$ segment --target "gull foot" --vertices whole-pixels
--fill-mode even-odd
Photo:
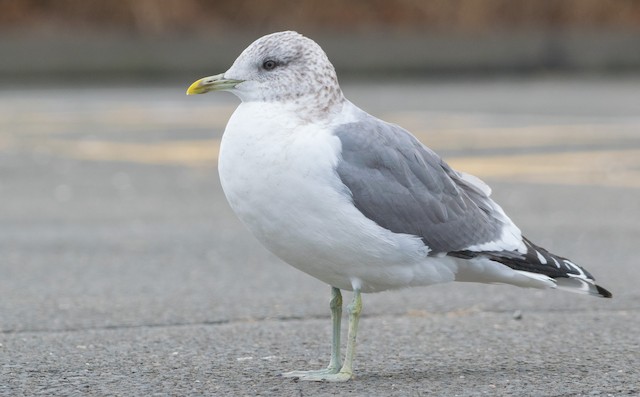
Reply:
[[[352,372],[341,372],[337,369],[328,368],[322,370],[300,371],[295,371],[287,372],[282,374],[283,377],[296,378],[307,381],[315,381],[322,382],[320,381],[335,382],[343,382],[349,380],[352,376]]]

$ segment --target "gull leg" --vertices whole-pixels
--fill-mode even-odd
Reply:
[[[330,362],[327,369],[332,373],[336,373],[339,371],[341,364],[340,349],[341,329],[342,307],[343,302],[341,293],[339,289],[333,286],[331,290],[332,294],[330,304],[332,323],[332,349]]]
[[[348,337],[345,361],[340,371],[332,377],[327,379],[330,381],[345,381],[350,379],[353,374],[353,362],[355,355],[356,339],[358,327],[362,306],[361,293],[359,289],[354,289],[354,295],[352,301],[348,307],[349,313],[349,322]]]
[[[341,363],[340,349],[342,306],[342,297],[340,289],[331,286],[331,299],[330,304],[332,324],[332,346],[330,363],[326,369],[306,371],[294,371],[283,373],[282,376],[287,377],[297,377],[310,380],[322,380],[325,375],[335,374],[339,372]]]
[[[338,372],[329,372],[329,367],[324,373],[313,373],[309,372],[305,373],[298,372],[294,375],[285,374],[285,376],[296,376],[304,380],[320,381],[341,382],[351,379],[353,372],[353,362],[355,355],[356,338],[360,315],[362,308],[361,293],[359,289],[354,289],[354,294],[353,299],[348,307],[349,313],[349,325],[347,347],[345,359],[343,366]]]

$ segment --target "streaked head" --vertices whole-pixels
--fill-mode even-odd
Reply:
[[[292,31],[285,31],[261,37],[246,48],[227,71],[221,74],[203,78],[193,83],[187,91],[187,95],[216,91],[231,91],[243,101],[302,101],[306,102],[311,98],[321,107],[329,107],[343,98],[333,66],[320,46],[312,40]]]

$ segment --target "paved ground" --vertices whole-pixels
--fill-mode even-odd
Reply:
[[[233,216],[222,195],[215,169],[217,146],[224,124],[238,101],[229,94],[185,97],[183,87],[9,89],[0,90],[0,395],[383,395],[534,395],[538,396],[640,395],[640,269],[636,255],[640,229],[640,79],[547,81],[417,82],[345,85],[347,96],[373,113],[411,129],[455,166],[481,176],[493,185],[495,197],[531,239],[586,266],[615,296],[611,301],[553,291],[525,290],[507,286],[445,285],[365,296],[356,366],[357,378],[346,384],[311,384],[277,377],[281,371],[325,366],[329,347],[328,287],[282,263],[260,247]]]

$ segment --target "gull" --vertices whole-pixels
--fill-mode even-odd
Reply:
[[[284,376],[317,381],[345,381],[352,378],[358,325],[362,307],[361,294],[455,281],[505,284],[542,289],[555,288],[602,297],[612,297],[610,292],[596,284],[588,271],[565,258],[553,254],[529,241],[498,204],[490,198],[491,189],[477,177],[453,169],[434,152],[401,127],[383,121],[363,111],[344,97],[333,66],[320,46],[312,40],[296,32],[286,31],[261,37],[246,48],[226,72],[195,81],[187,90],[188,95],[227,90],[240,98],[241,103],[229,119],[221,141],[218,167],[221,184],[230,206],[244,224],[265,247],[287,263],[331,286],[332,350],[328,367],[320,370],[286,372]],[[353,291],[353,298],[348,307],[348,332],[344,362],[340,350],[342,306],[341,290]]]

